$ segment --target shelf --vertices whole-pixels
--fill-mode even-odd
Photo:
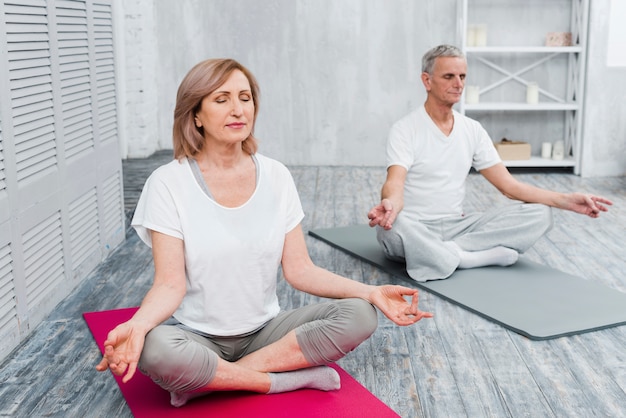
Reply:
[[[529,104],[525,103],[503,102],[501,103],[495,102],[489,103],[463,104],[465,111],[545,111],[563,111],[578,110],[580,106],[576,103],[549,103]]]
[[[495,46],[473,47],[468,46],[465,50],[466,53],[549,53],[578,53],[582,52],[582,47],[578,46],[548,47],[546,46],[509,46],[511,47],[503,46]]]
[[[527,160],[502,161],[508,167],[546,168],[571,167],[575,174],[579,174],[582,148],[582,129],[589,8],[590,0],[562,0],[556,3],[539,1],[529,2],[519,0],[515,5],[517,13],[510,14],[510,2],[495,2],[487,0],[457,0],[457,38],[470,68],[472,90],[456,105],[459,112],[485,124],[485,128],[491,137],[504,137],[510,132],[516,132],[519,136],[527,139],[535,149],[548,134],[551,141],[563,139],[569,158],[562,160],[543,159],[538,155]],[[546,46],[549,33],[571,33],[572,46]],[[533,86],[531,99],[535,97],[534,86],[536,82],[539,104],[528,104],[526,99],[531,82]],[[472,100],[465,103],[468,94]]]
[[[575,167],[575,162],[572,158],[568,158],[561,160],[555,160],[543,158],[536,156],[531,156],[531,158],[527,160],[502,160],[503,164],[508,167]]]

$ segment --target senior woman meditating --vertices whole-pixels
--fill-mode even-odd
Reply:
[[[134,316],[111,331],[106,339],[103,360],[96,366],[99,371],[110,370],[126,382],[131,379],[138,368],[171,394],[171,405],[182,406],[191,398],[213,391],[244,390],[262,393],[274,393],[310,388],[328,391],[340,388],[339,374],[327,364],[343,357],[371,335],[377,327],[376,307],[397,325],[409,325],[433,314],[418,310],[418,291],[402,286],[371,286],[337,275],[315,265],[309,257],[300,223],[304,215],[293,179],[284,164],[257,153],[257,142],[252,133],[259,106],[259,92],[255,77],[244,67],[232,59],[214,59],[201,62],[192,68],[179,87],[174,115],[173,141],[175,159],[154,171],[144,186],[132,223],[141,239],[152,248],[155,270],[154,282]],[[280,310],[276,290],[279,265],[289,284],[298,290],[330,300],[285,312]]]

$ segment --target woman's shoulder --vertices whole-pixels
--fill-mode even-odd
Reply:
[[[188,162],[186,158],[179,159],[174,159],[171,161],[158,167],[151,173],[150,178],[164,178],[184,172],[187,168]]]
[[[281,162],[275,159],[256,153],[255,157],[259,164],[261,176],[266,179],[270,179],[273,184],[283,184],[293,182],[293,178],[289,169]]]
[[[146,181],[146,185],[150,185],[155,188],[159,184],[167,188],[173,187],[179,187],[178,185],[182,184],[182,180],[188,171],[188,162],[186,158],[180,159],[182,160],[175,159],[156,168],[149,176]]]
[[[277,160],[259,153],[255,153],[255,157],[263,169],[268,170],[284,171],[288,171],[287,167],[281,162]]]

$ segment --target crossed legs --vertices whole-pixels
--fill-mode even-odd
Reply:
[[[147,335],[139,366],[142,371],[172,394],[172,405],[182,406],[191,398],[211,391],[244,390],[262,393],[275,393],[295,390],[305,387],[323,390],[334,390],[340,387],[339,377],[334,369],[321,365],[337,360],[356,347],[373,333],[377,325],[377,315],[375,309],[366,301],[359,299],[345,299],[305,307],[281,314],[256,333],[241,337],[208,337],[171,325],[159,325]]]
[[[399,216],[392,229],[387,231],[377,226],[377,238],[388,258],[406,262],[407,272],[415,281],[423,281],[446,278],[458,268],[470,268],[488,265],[509,265],[514,263],[520,254],[529,248],[552,227],[552,219],[551,208],[537,204],[516,204],[495,208],[487,212],[467,215],[462,217],[413,222]]]

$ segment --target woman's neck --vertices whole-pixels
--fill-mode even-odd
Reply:
[[[213,146],[207,146],[205,143],[205,146],[199,153],[194,156],[200,167],[205,170],[210,168],[227,170],[235,168],[248,162],[249,155],[241,148],[241,144],[234,144],[230,146],[217,147]]]

